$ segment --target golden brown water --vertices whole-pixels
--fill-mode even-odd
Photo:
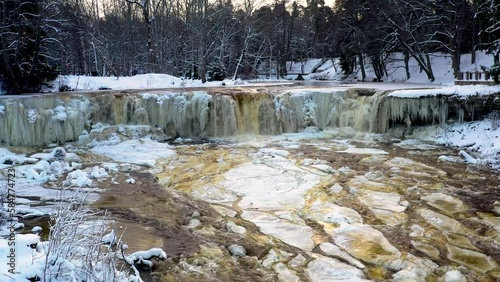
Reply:
[[[385,145],[380,147],[390,153],[382,156],[354,155],[337,153],[333,150],[339,150],[339,145],[321,141],[319,146],[302,146],[297,149],[285,149],[292,153],[289,157],[299,164],[305,159],[319,159],[328,161],[332,168],[337,169],[348,166],[354,172],[345,174],[323,175],[320,183],[307,193],[305,213],[316,199],[351,208],[360,214],[364,222],[381,232],[388,242],[402,252],[404,258],[409,254],[435,262],[439,267],[464,265],[470,272],[466,275],[473,281],[493,281],[498,278],[498,262],[500,252],[497,246],[500,237],[491,224],[481,230],[471,227],[472,222],[486,222],[482,219],[484,211],[489,217],[494,202],[499,200],[498,190],[500,182],[496,173],[480,169],[469,169],[463,164],[438,163],[435,161],[439,155],[455,152],[442,149],[421,154],[415,151]],[[182,147],[176,149],[178,154],[174,159],[165,161],[164,171],[158,175],[160,182],[170,189],[178,190],[203,200],[199,192],[209,186],[216,187],[224,178],[224,173],[243,163],[251,161],[251,155],[258,151],[258,147],[244,145],[212,148],[208,146]],[[352,241],[349,253],[362,261],[369,262],[364,274],[373,279],[387,279],[391,270],[386,267],[384,261],[393,259],[392,254],[375,241],[364,241],[364,235],[355,232],[347,235]],[[409,205],[404,212],[386,212],[379,214],[380,209],[374,209],[371,203],[360,201],[362,197],[348,193],[350,187],[363,191],[374,191],[400,194],[401,200],[409,201]],[[316,244],[332,241],[330,234],[334,234],[339,226],[333,223],[305,221],[314,231],[313,239]],[[380,172],[379,178],[361,183],[358,178],[367,172]],[[419,225],[425,230],[422,237],[409,237],[412,225]],[[336,195],[327,190],[335,183],[340,183],[344,191]],[[434,269],[427,279],[436,280],[443,274],[442,270]],[[239,199],[232,205],[237,213],[242,212],[238,208]],[[432,216],[438,216],[444,222],[435,222]],[[396,174],[391,168],[398,167],[400,171]],[[282,150],[278,145],[267,145]],[[393,226],[386,225],[394,219]],[[225,193],[219,189],[213,193]],[[325,151],[324,147],[333,148]],[[317,141],[309,140],[311,144]],[[412,245],[411,241],[418,242]]]

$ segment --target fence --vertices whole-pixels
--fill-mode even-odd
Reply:
[[[482,72],[476,71],[474,72],[459,72],[455,82],[456,85],[461,85],[480,84],[490,85],[495,84],[495,83],[490,73],[488,72]]]
[[[474,72],[459,72],[457,80],[463,80],[470,81],[468,80],[483,81],[487,81],[492,80],[492,78],[489,72],[481,72],[478,71]]]

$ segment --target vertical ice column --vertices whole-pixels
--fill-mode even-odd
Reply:
[[[0,141],[8,145],[33,146],[40,146],[55,142],[60,143],[76,140],[80,134],[85,128],[89,104],[88,100],[82,96],[66,97],[59,97],[52,95],[45,95],[43,96],[21,97],[1,99],[0,102],[4,109],[0,115]]]

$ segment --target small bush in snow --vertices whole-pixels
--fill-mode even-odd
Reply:
[[[6,201],[7,191],[7,187],[4,183],[0,181],[0,231],[4,231],[2,230],[1,230],[3,225],[4,225],[7,220],[8,216],[9,216],[4,205],[5,201]]]
[[[52,217],[53,221],[50,228],[49,241],[44,243],[45,263],[43,277],[43,281],[116,281],[125,280],[127,274],[117,270],[116,259],[117,253],[110,248],[102,248],[102,240],[106,227],[105,215],[99,215],[89,210],[84,204],[85,199],[88,194],[81,193],[77,193],[68,199],[61,200],[55,204],[55,212]]]

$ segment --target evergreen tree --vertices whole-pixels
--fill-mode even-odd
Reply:
[[[227,72],[225,67],[223,63],[218,59],[215,59],[212,64],[209,65],[207,73],[209,81],[222,81],[226,78]]]

